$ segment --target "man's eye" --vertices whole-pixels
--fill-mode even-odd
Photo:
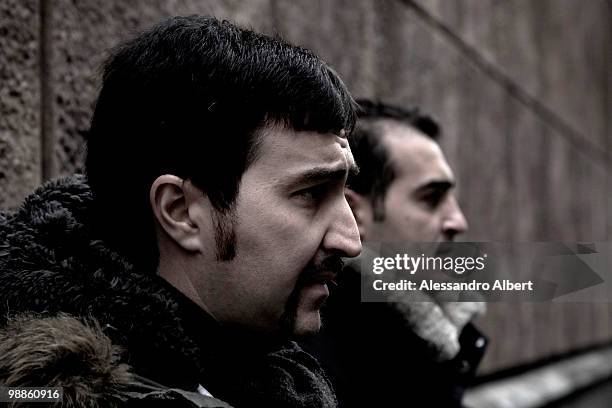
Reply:
[[[320,202],[324,198],[327,193],[328,188],[326,184],[321,184],[297,191],[291,195],[298,199],[303,201],[308,204],[315,204]]]
[[[443,199],[445,195],[445,192],[439,191],[433,191],[422,196],[422,200],[431,208],[435,208],[440,204]]]

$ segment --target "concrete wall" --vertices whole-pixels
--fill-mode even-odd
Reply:
[[[100,78],[98,67],[111,46],[167,15],[200,13],[213,14],[268,33],[278,32],[291,41],[313,48],[339,71],[357,96],[373,97],[400,104],[416,104],[438,117],[444,127],[443,145],[456,172],[460,187],[460,199],[472,228],[466,239],[507,241],[566,240],[602,241],[611,239],[612,217],[609,193],[610,181],[612,6],[608,0],[512,0],[259,0],[155,1],[0,0],[0,208],[13,208],[39,181],[77,171],[82,163],[82,145]],[[612,339],[612,308],[606,304],[493,304],[481,323],[493,341],[482,372],[490,372]]]
[[[38,1],[32,0],[25,1],[14,0],[0,2],[0,208],[14,205],[41,181],[41,109],[40,102],[41,96],[40,75],[40,13]]]

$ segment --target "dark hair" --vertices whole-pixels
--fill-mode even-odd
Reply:
[[[114,50],[104,66],[103,83],[96,105],[88,136],[86,171],[95,199],[99,231],[106,242],[135,263],[142,261],[157,266],[159,256],[149,200],[149,188],[159,175],[170,174],[190,180],[206,194],[219,216],[216,220],[218,246],[227,246],[217,257],[227,260],[233,258],[231,227],[231,215],[243,173],[257,158],[257,135],[265,126],[278,125],[297,130],[340,133],[341,128],[351,132],[355,122],[355,103],[338,75],[311,51],[210,17],[190,16],[168,19]]]
[[[364,99],[359,99],[358,121],[350,140],[351,150],[360,169],[359,174],[352,174],[348,181],[348,185],[353,191],[370,198],[374,209],[374,218],[379,221],[384,219],[384,200],[387,189],[396,177],[396,173],[391,162],[387,148],[382,141],[385,130],[385,122],[391,121],[406,125],[415,129],[434,140],[438,139],[440,130],[438,124],[430,117],[421,113],[417,108],[406,109],[396,106],[389,105]]]

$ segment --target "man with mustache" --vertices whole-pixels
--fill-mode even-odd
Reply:
[[[321,360],[334,379],[341,407],[375,406],[396,407],[413,406],[460,407],[464,389],[469,383],[484,352],[486,340],[470,322],[473,317],[485,310],[482,302],[440,302],[426,293],[391,294],[388,302],[368,303],[361,298],[362,272],[362,265],[372,265],[371,259],[381,253],[373,253],[374,249],[393,253],[409,244],[417,244],[432,249],[451,240],[468,229],[468,225],[454,194],[455,178],[437,142],[439,127],[434,120],[418,111],[367,100],[358,100],[361,109],[351,145],[361,172],[349,178],[346,195],[357,221],[364,248],[360,257],[349,261],[338,278],[338,286],[324,311],[324,329],[320,336],[305,343]]]
[[[341,257],[354,257],[362,250],[356,224],[344,194],[345,181],[356,168],[348,141],[355,119],[355,103],[337,74],[310,51],[212,18],[194,16],[171,18],[116,49],[105,64],[103,81],[88,135],[86,174],[48,183],[35,192],[16,213],[0,216],[0,311],[0,374],[0,382],[10,386],[60,386],[69,407],[93,401],[101,406],[119,406],[126,401],[168,400],[200,406],[225,406],[220,399],[235,406],[296,407],[335,407],[336,398],[318,362],[290,339],[317,332],[321,326],[320,309],[329,294],[327,285],[341,268]],[[38,361],[30,361],[43,344],[54,345],[58,352]],[[43,313],[28,319],[5,318],[22,313]],[[40,334],[36,344],[29,344],[32,331]],[[82,350],[107,350],[100,356]]]

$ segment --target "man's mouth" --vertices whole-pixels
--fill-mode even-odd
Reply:
[[[299,282],[298,286],[308,286],[316,284],[320,284],[324,285],[330,283],[336,285],[335,280],[336,276],[343,269],[343,260],[338,256],[331,256],[318,263],[314,263],[309,266],[300,277],[301,282]]]
[[[331,283],[335,284],[334,278],[335,280],[336,274],[336,273],[331,271],[322,271],[311,275],[307,278],[305,283],[308,285],[313,283],[324,284]]]

